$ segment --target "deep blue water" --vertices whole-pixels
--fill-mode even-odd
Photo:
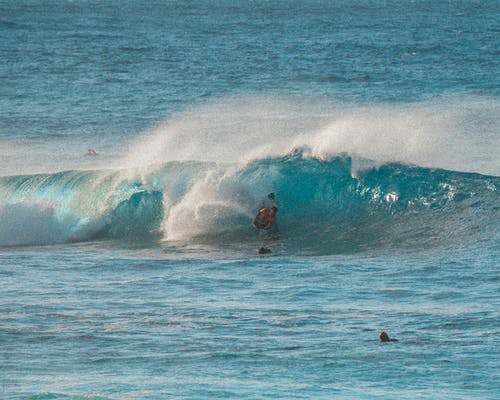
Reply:
[[[151,1],[0,1],[0,399],[112,399],[219,398],[496,399],[500,394],[500,273],[500,196],[500,69],[499,65],[500,1]],[[279,219],[270,233],[257,232],[250,222],[268,193],[275,192]],[[399,341],[380,344],[378,334],[384,330]],[[260,246],[271,248],[272,254],[257,255]],[[98,155],[84,155],[89,147]]]

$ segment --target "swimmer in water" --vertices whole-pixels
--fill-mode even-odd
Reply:
[[[263,247],[262,247],[258,250],[258,254],[267,254],[272,253],[271,249]]]
[[[96,156],[97,154],[97,153],[94,149],[90,148],[89,148],[85,154],[87,156]]]
[[[256,216],[253,221],[254,226],[259,229],[263,229],[266,230],[270,229],[275,222],[278,209],[275,205],[275,200],[274,193],[269,193],[268,197],[271,201],[271,207],[267,208],[262,204]]]
[[[398,340],[394,338],[389,338],[388,334],[387,333],[383,331],[384,332],[381,332],[379,336],[379,340],[382,342],[397,342]]]

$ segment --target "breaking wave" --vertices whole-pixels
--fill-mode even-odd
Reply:
[[[304,151],[298,150],[284,156],[259,159],[243,164],[206,162],[176,161],[150,166],[147,171],[122,170],[72,171],[49,174],[0,177],[0,246],[59,243],[107,239],[160,242],[165,245],[206,243],[213,245],[245,246],[268,240],[285,251],[324,253],[334,253],[384,247],[403,247],[414,248],[455,243],[466,243],[497,235],[500,177],[391,163],[380,166],[353,167],[353,158],[345,154],[327,159],[306,156]],[[273,233],[259,236],[250,221],[268,192],[276,192],[279,215],[277,226]]]
[[[445,96],[414,104],[358,105],[307,98],[273,97],[218,98],[175,116],[131,142],[120,142],[107,135],[97,157],[85,157],[80,153],[86,137],[60,142],[44,141],[37,147],[27,142],[3,141],[0,146],[3,161],[0,180],[0,246],[9,246],[107,240],[160,243],[165,246],[205,244],[243,248],[267,241],[287,252],[331,253],[388,247],[417,248],[465,243],[498,237],[499,210],[498,100],[493,98]],[[279,209],[277,228],[269,235],[260,234],[250,225],[257,208],[268,192],[275,192]]]

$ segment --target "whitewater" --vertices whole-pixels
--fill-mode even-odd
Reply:
[[[498,43],[500,8],[498,2],[328,1],[319,0],[150,2],[116,1],[0,1],[0,398],[10,400],[96,400],[181,398],[200,399],[497,399],[499,394],[500,122]],[[251,223],[269,193],[275,193],[278,214],[276,224],[266,233]],[[383,343],[378,340],[382,330],[398,341]],[[260,246],[272,251],[259,255]]]

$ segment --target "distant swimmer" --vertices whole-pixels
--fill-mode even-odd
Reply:
[[[262,247],[258,249],[258,254],[267,254],[272,253],[271,249],[263,247]]]
[[[253,221],[254,226],[259,229],[263,229],[266,230],[270,229],[275,222],[278,209],[275,205],[275,200],[274,193],[269,193],[268,197],[271,201],[271,206],[269,209],[262,204],[256,216]]]
[[[85,154],[87,156],[97,156],[97,152],[94,149],[90,148],[89,148]]]
[[[381,332],[379,336],[379,340],[382,342],[397,342],[398,340],[394,338],[389,338],[388,334],[387,333],[383,331],[384,332]]]

